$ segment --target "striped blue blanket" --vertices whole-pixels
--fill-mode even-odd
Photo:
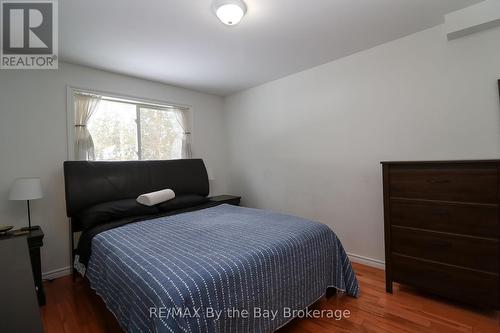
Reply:
[[[129,224],[100,233],[92,240],[92,253],[86,273],[92,287],[103,299],[109,309],[114,313],[123,329],[128,332],[271,332],[283,325],[322,296],[328,287],[333,286],[356,298],[359,290],[357,281],[343,247],[334,233],[325,225],[300,218],[266,211],[225,205],[192,212]]]

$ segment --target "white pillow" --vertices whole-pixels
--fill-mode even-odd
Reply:
[[[159,191],[142,194],[141,195],[137,197],[136,201],[141,204],[148,206],[152,206],[172,199],[175,198],[175,194],[173,190],[169,189],[165,189]]]

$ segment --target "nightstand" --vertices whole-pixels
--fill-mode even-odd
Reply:
[[[40,306],[45,305],[45,297],[42,280],[41,267],[40,249],[43,245],[44,234],[41,228],[37,226],[37,229],[32,230],[27,233],[21,234],[20,235],[15,232],[11,232],[6,235],[0,236],[0,241],[6,239],[17,237],[26,237],[28,245],[31,264],[35,288],[37,294],[38,302]]]
[[[221,196],[217,196],[209,197],[209,200],[213,202],[224,203],[237,206],[240,206],[241,196],[223,195],[219,195]]]

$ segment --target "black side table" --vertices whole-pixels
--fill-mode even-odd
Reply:
[[[17,237],[26,237],[28,245],[31,264],[35,288],[37,294],[38,302],[40,306],[45,305],[45,295],[43,287],[41,268],[41,264],[40,249],[43,245],[43,241],[44,235],[43,230],[37,226],[37,229],[31,230],[26,233],[19,233],[19,230],[12,232],[10,232],[5,235],[0,236],[0,241],[6,239]]]
[[[238,206],[240,205],[241,197],[242,196],[223,195],[219,195],[221,196],[217,196],[209,197],[209,200],[213,202],[225,203],[228,204]]]

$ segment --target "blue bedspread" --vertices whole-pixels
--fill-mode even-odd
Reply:
[[[330,285],[356,298],[359,290],[357,281],[348,258],[338,238],[326,225],[296,217],[261,210],[222,205],[213,208],[129,224],[100,233],[92,240],[92,253],[86,273],[92,287],[103,299],[108,307],[115,315],[126,332],[272,332],[290,320],[294,310],[302,310],[320,298]]]

